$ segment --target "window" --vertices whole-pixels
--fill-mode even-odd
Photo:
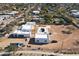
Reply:
[[[19,38],[24,38],[24,35],[19,34],[18,37]]]
[[[24,32],[30,32],[30,30],[21,30]]]
[[[47,42],[47,40],[44,41]]]
[[[36,41],[39,42],[39,40]]]

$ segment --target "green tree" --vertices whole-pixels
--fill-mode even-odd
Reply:
[[[18,48],[16,45],[11,45],[7,47],[5,47],[6,52],[13,52],[13,56],[14,55]]]
[[[11,45],[7,47],[5,47],[5,50],[9,52],[14,51],[18,50],[17,49],[17,46],[15,45]]]
[[[48,14],[44,15],[44,17],[45,23],[49,24],[52,23],[52,15],[51,14]]]

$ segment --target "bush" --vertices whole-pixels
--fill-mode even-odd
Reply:
[[[0,47],[0,51],[3,51],[2,47]]]
[[[72,32],[68,30],[63,30],[62,33],[67,34],[71,34]]]
[[[5,50],[9,52],[14,51],[18,50],[17,49],[17,46],[15,45],[11,45],[7,47],[5,47]]]

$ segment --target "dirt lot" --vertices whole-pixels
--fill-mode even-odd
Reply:
[[[39,47],[44,50],[48,51],[48,50],[52,51],[54,49],[59,49],[57,50],[66,49],[79,49],[78,45],[79,47],[79,38],[78,40],[79,36],[79,29],[76,29],[74,26],[70,25],[66,26],[62,25],[45,25],[51,27],[49,28],[49,32],[53,33],[49,36],[50,38],[49,37],[50,41],[57,41],[52,43],[40,45],[28,44],[31,45],[31,48],[39,48]],[[65,30],[69,30],[67,29],[72,29],[70,34],[66,34],[61,31]]]
[[[27,47],[27,45],[23,48],[24,50],[25,48],[25,50],[29,48],[29,49],[36,49],[40,48],[40,50],[49,51],[53,51],[53,49],[61,50],[64,49],[75,49],[79,50],[79,29],[76,29],[74,26],[70,25],[65,26],[63,25],[44,25],[49,27],[49,32],[51,32],[51,36],[50,34],[49,37],[50,41],[56,41],[48,44],[39,45],[33,44],[28,44],[28,47],[29,46],[32,46],[30,47],[31,48]],[[4,47],[10,43],[11,42],[21,42],[26,43],[24,39],[15,39],[17,40],[13,39],[13,40],[6,39],[2,41],[0,41],[0,47]],[[71,29],[71,33],[67,34],[69,33],[63,33],[62,31],[66,30],[70,29]]]
[[[20,39],[16,38],[18,39],[14,38],[16,39],[8,38],[10,39],[6,38],[1,38],[0,45],[0,47],[4,48],[3,49],[9,45],[11,44],[9,43],[19,43],[17,42],[22,43],[24,43],[25,45],[25,40],[24,39]]]

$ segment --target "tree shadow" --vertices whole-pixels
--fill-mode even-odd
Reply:
[[[52,40],[51,43],[57,43],[57,40]]]

